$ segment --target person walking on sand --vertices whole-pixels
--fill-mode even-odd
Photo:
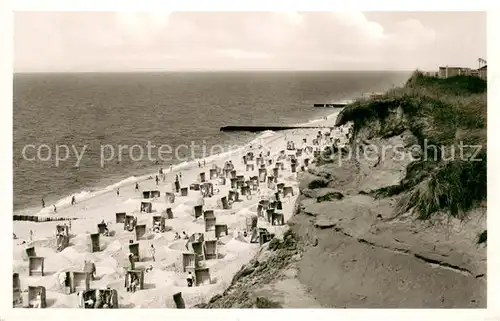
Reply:
[[[53,204],[53,209],[54,213],[57,213],[57,209],[55,204]]]
[[[159,184],[159,178],[157,174],[155,178],[156,183],[157,187]]]
[[[182,184],[182,172],[179,172],[180,183],[181,182]]]
[[[75,205],[76,204],[76,200],[74,195],[73,194],[71,201],[71,205]]]
[[[71,231],[71,219],[69,222],[69,231]]]
[[[153,261],[154,263],[155,261],[155,249],[153,244],[151,244],[150,251],[151,257]]]
[[[41,199],[42,207],[43,208],[45,208],[45,203],[44,198]]]
[[[118,197],[119,197],[120,191],[118,187],[116,192]]]
[[[136,181],[135,187],[135,191],[139,191],[139,185]]]

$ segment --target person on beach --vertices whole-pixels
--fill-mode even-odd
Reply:
[[[155,233],[160,233],[161,231],[161,226],[159,221],[155,221],[154,224],[154,225],[152,229]]]
[[[53,212],[56,213],[57,213],[57,209],[54,203],[53,208]]]
[[[42,308],[42,293],[40,290],[37,294],[35,299],[32,305],[34,309],[35,308]]]
[[[129,253],[128,256],[130,264],[130,269],[133,270],[135,269],[135,262],[133,253]]]
[[[177,182],[179,182],[179,177],[177,174],[175,180]]]
[[[91,280],[95,280],[96,276],[96,267],[94,262],[92,261],[88,262],[90,263],[91,269]]]
[[[163,175],[163,170],[161,167],[159,170],[159,174],[160,176]]]
[[[139,191],[139,185],[136,181],[135,187],[135,191]]]
[[[175,232],[174,239],[175,240],[180,240],[181,238],[178,232]]]
[[[116,192],[118,197],[119,197],[120,191],[118,187]]]
[[[126,290],[127,292],[131,292],[132,278],[132,273],[127,273],[125,285],[126,285]]]
[[[201,165],[199,161],[198,162],[198,167],[201,168]]]
[[[71,219],[69,222],[69,230],[70,232],[72,228],[71,225]]]
[[[192,287],[193,285],[193,277],[191,272],[188,272],[188,275],[186,279],[187,281],[187,285],[188,287]]]
[[[42,207],[43,208],[45,208],[45,203],[44,198],[41,199]]]
[[[184,239],[189,239],[189,238],[185,231],[182,232],[183,234]]]
[[[206,165],[206,161],[204,159],[203,161],[203,167],[207,166]]]
[[[104,236],[108,236],[109,234],[109,230],[105,221],[103,220],[105,219],[103,219],[100,224],[103,224],[104,226]]]
[[[92,298],[88,298],[90,299],[84,301],[84,303],[85,307],[94,308],[94,300]]]
[[[96,290],[96,299],[95,303],[94,308],[102,308],[104,304],[103,292],[99,290]]]
[[[133,224],[133,222],[132,224],[130,219],[129,221],[127,221],[125,226],[126,230],[131,231],[134,229]]]
[[[153,244],[151,244],[150,252],[152,260],[153,260],[154,263],[155,261],[155,249]]]
[[[138,284],[139,282],[136,276],[132,282],[131,287],[131,292],[134,293],[135,293],[139,284]]]
[[[155,177],[156,184],[158,187],[159,183],[159,178],[157,174]]]
[[[75,205],[76,204],[76,200],[74,195],[73,194],[71,201],[71,205]]]
[[[77,301],[77,306],[78,308],[82,308],[84,307],[83,296],[83,291],[79,291],[76,293]]]
[[[182,182],[182,172],[179,173],[180,182]]]
[[[29,231],[30,235],[30,243],[33,239],[33,231],[31,230]]]

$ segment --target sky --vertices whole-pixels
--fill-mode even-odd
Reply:
[[[29,12],[19,11],[14,13],[14,72],[78,72],[214,70],[436,70],[440,66],[460,66],[476,68],[478,58],[486,59],[486,13],[482,12],[153,12]]]

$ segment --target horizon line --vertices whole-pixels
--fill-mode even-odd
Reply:
[[[242,69],[220,70],[196,69],[181,69],[177,70],[114,70],[92,71],[16,71],[11,74],[63,74],[72,74],[95,73],[167,73],[200,72],[208,72],[206,73],[215,72],[410,72],[421,69],[346,69],[274,69]]]

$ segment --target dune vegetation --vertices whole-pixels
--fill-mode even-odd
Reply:
[[[479,78],[467,76],[457,76],[446,79],[428,77],[416,70],[403,87],[393,89],[381,96],[359,100],[348,106],[338,115],[336,126],[353,122],[353,143],[360,139],[376,137],[388,138],[409,131],[416,139],[416,143],[420,148],[420,159],[415,160],[407,167],[406,176],[398,185],[372,191],[373,195],[380,197],[400,195],[395,214],[401,214],[413,209],[417,212],[420,219],[427,219],[435,212],[446,212],[455,217],[462,218],[466,212],[486,200],[486,161],[487,150],[486,146],[487,114],[487,82]]]

